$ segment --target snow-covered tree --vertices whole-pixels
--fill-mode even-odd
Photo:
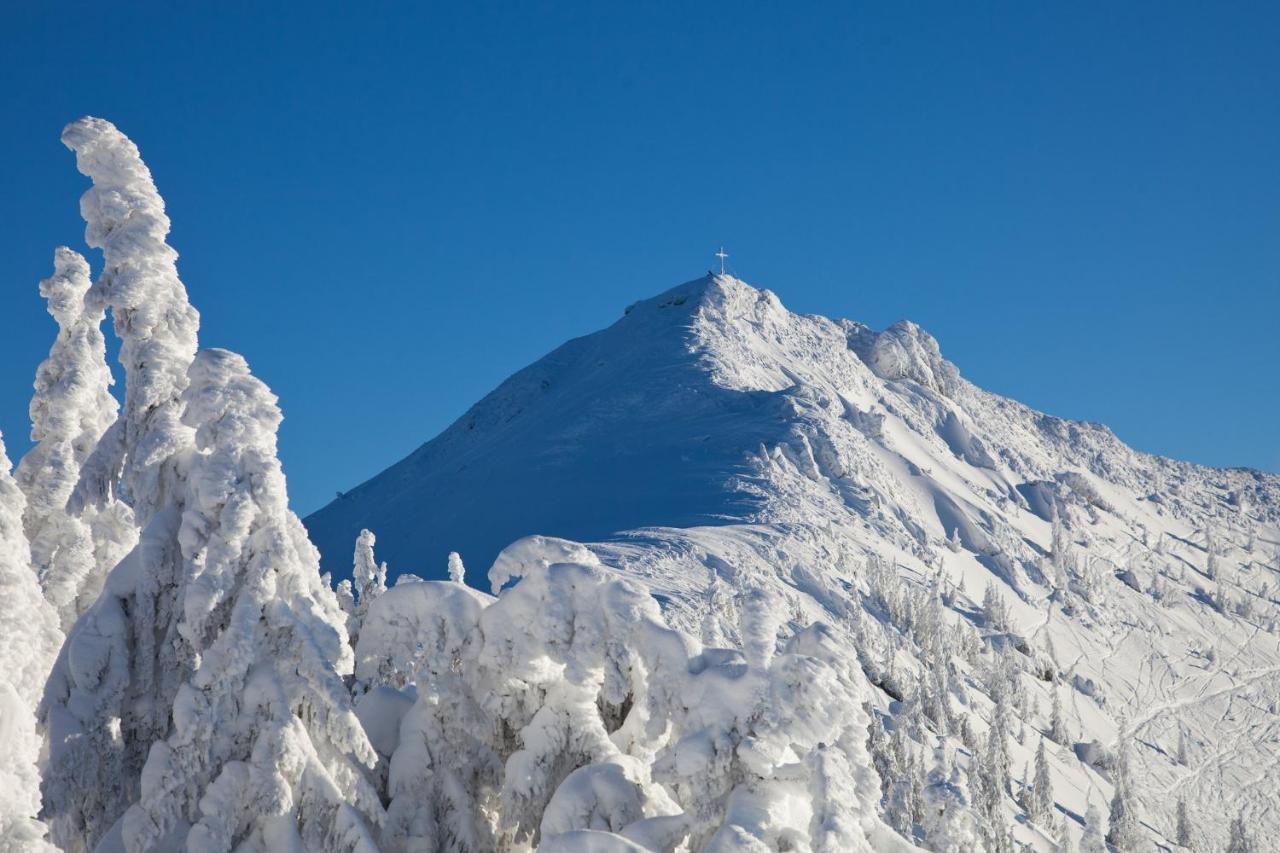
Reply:
[[[1079,847],[1079,853],[1108,853],[1107,843],[1104,834],[1104,817],[1098,807],[1090,797],[1086,810],[1085,825]]]
[[[55,610],[44,600],[30,558],[30,546],[23,530],[24,496],[10,472],[10,463],[0,438],[0,733],[4,740],[0,752],[0,850],[15,851],[53,850],[43,840],[47,828],[35,819],[40,809],[39,775],[37,769],[41,746],[34,710],[62,639]]]
[[[1069,565],[1071,560],[1070,551],[1070,538],[1060,514],[1057,499],[1051,506],[1051,555],[1055,566],[1064,571],[1069,571]]]
[[[447,565],[449,580],[460,584],[465,582],[465,567],[462,559],[458,552],[454,551],[448,554]]]
[[[1040,740],[1035,757],[1035,769],[1030,800],[1031,808],[1029,812],[1033,820],[1043,826],[1048,827],[1053,816],[1054,798],[1048,764],[1044,748],[1044,741]]]
[[[1113,769],[1113,777],[1114,789],[1109,811],[1107,842],[1118,851],[1125,853],[1139,849],[1144,839],[1137,813],[1137,804],[1133,794],[1127,734],[1122,724],[1121,731],[1121,739]]]
[[[284,477],[276,454],[276,432],[281,416],[274,395],[252,375],[242,357],[224,350],[203,350],[192,364],[183,422],[195,430],[198,453],[188,471],[188,495],[179,538],[186,558],[179,641],[189,647],[194,669],[178,691],[170,736],[152,747],[143,774],[140,799],[126,815],[122,834],[130,850],[148,850],[184,839],[191,850],[308,848],[343,851],[375,851],[370,828],[382,809],[359,767],[374,765],[374,752],[350,707],[342,677],[353,667],[336,600],[319,578],[318,555],[288,504]]]
[[[63,131],[62,140],[76,155],[77,168],[94,182],[80,200],[87,245],[102,250],[104,267],[88,298],[111,309],[114,328],[121,343],[119,356],[126,378],[123,409],[86,462],[70,506],[103,504],[115,493],[132,507],[138,525],[143,529],[174,501],[172,484],[177,457],[192,447],[192,431],[181,423],[181,394],[187,384],[187,370],[196,352],[199,315],[190,304],[176,268],[177,252],[165,242],[171,225],[150,173],[135,145],[108,121],[87,117],[71,123]]]
[[[387,565],[377,563],[374,552],[376,541],[375,533],[363,528],[356,539],[353,558],[352,584],[339,591],[339,598],[344,601],[350,595],[351,603],[343,607],[348,613],[347,628],[353,647],[358,641],[359,633],[371,603],[386,590]]]
[[[108,390],[113,381],[105,356],[105,340],[100,327],[105,313],[99,299],[86,299],[90,289],[89,268],[83,256],[62,246],[54,254],[54,274],[40,282],[40,291],[60,329],[47,359],[38,367],[30,410],[34,446],[17,465],[15,476],[28,501],[23,523],[31,544],[32,560],[47,597],[58,612],[64,630],[97,598],[105,575],[133,545],[137,537],[128,506],[109,498],[102,507],[85,507],[73,514],[66,506],[79,479],[82,465],[117,416],[118,405]]]
[[[1003,807],[1003,797],[1009,782],[1007,748],[1002,742],[1005,736],[1001,727],[993,724],[987,733],[986,742],[978,758],[976,796],[976,805],[980,820],[979,825],[985,848],[992,853],[1001,853],[1010,849],[1008,829]]]
[[[1052,741],[1060,745],[1068,745],[1070,737],[1062,711],[1060,698],[1056,685],[1051,684],[1050,689],[1052,696],[1049,736]]]
[[[376,538],[371,531],[363,529],[357,539],[353,561],[353,579],[358,601],[363,602],[363,608],[367,610],[367,606],[375,598],[386,590],[386,580],[387,570],[385,564],[380,566],[377,562],[374,553]]]
[[[738,606],[740,617],[739,629],[742,639],[743,652],[750,664],[766,668],[776,651],[778,630],[783,620],[777,595],[765,587],[756,587],[744,593]]]
[[[990,629],[1001,632],[1009,631],[1011,627],[1011,618],[1009,614],[1008,607],[994,582],[991,582],[985,589],[982,604],[982,609],[985,622]]]
[[[1018,806],[1030,817],[1033,812],[1031,779],[1028,770],[1028,766],[1025,761],[1017,790],[1016,801]]]
[[[966,853],[977,849],[977,831],[966,779],[945,745],[940,751],[940,760],[929,774],[928,784],[924,789],[924,819],[922,823],[929,849],[938,853]]]
[[[988,740],[991,753],[992,769],[996,779],[1000,780],[1003,791],[1011,789],[1011,762],[1008,744],[1010,725],[1012,713],[1007,692],[1000,692],[995,698]]]
[[[103,250],[104,269],[89,296],[111,309],[126,380],[122,411],[86,461],[67,509],[74,514],[89,508],[105,509],[114,496],[130,504],[141,531],[139,542],[108,575],[101,596],[73,625],[47,686],[42,711],[49,733],[49,765],[43,786],[54,842],[73,850],[91,849],[139,794],[139,779],[152,744],[168,736],[174,697],[192,666],[190,646],[179,642],[178,623],[182,616],[183,554],[178,538],[186,494],[186,469],[194,452],[194,431],[181,420],[188,370],[196,353],[198,317],[176,272],[176,252],[164,242],[170,225],[150,173],[132,142],[107,121],[85,117],[65,127],[62,141],[76,153],[77,167],[94,182],[81,201],[88,245]]]
[[[723,648],[698,652],[695,641],[667,627],[655,601],[641,590],[608,575],[589,551],[534,536],[507,548],[490,573],[497,600],[455,583],[433,582],[398,585],[373,602],[357,650],[357,680],[371,686],[360,708],[367,719],[385,718],[391,755],[387,779],[388,819],[380,842],[384,850],[524,850],[536,843],[552,850],[574,831],[608,832],[651,849],[762,849],[801,837],[812,850],[869,850],[879,784],[866,751],[865,678],[820,626],[807,629],[765,654],[763,637],[774,643],[774,630],[763,631],[752,661]],[[778,821],[761,822],[759,817],[783,800],[804,806]],[[417,698],[396,724],[394,692],[411,686]],[[763,596],[743,609],[781,605],[781,599]],[[776,621],[758,613],[760,625]]]
[[[126,849],[293,849],[302,842],[314,849],[370,849],[367,831],[380,809],[358,766],[376,758],[352,711],[343,678],[353,664],[337,600],[318,574],[318,556],[288,505],[274,444],[279,415],[274,398],[234,354],[211,350],[195,361],[197,317],[178,278],[162,202],[133,142],[104,120],[83,119],[69,125],[62,137],[94,184],[81,201],[89,244],[103,249],[104,270],[92,293],[111,308],[127,382],[123,410],[86,462],[69,510],[103,505],[115,494],[130,502],[141,531],[139,542],[107,576],[101,596],[74,624],[46,688],[41,710],[49,732],[49,765],[42,789],[55,842],[72,851],[91,849],[108,834]]]

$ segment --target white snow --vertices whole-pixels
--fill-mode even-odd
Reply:
[[[44,600],[31,562],[30,547],[23,530],[24,497],[10,472],[10,462],[0,438],[0,746],[0,851],[51,850],[43,840],[47,828],[36,819],[40,805],[38,762],[42,750],[34,710],[62,638],[54,608]]]
[[[108,390],[114,382],[106,361],[105,340],[100,328],[105,311],[98,299],[89,300],[90,283],[88,262],[76,252],[61,246],[54,254],[54,275],[40,282],[40,289],[60,330],[47,358],[36,371],[35,394],[30,405],[34,446],[21,460],[14,474],[28,501],[23,523],[31,545],[32,561],[48,600],[57,608],[64,631],[97,598],[106,574],[136,542],[137,534],[129,507],[109,496],[98,506],[81,507],[70,513],[66,507],[88,457],[117,416],[118,405]]]

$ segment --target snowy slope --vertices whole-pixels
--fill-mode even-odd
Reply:
[[[571,341],[508,380],[444,432],[393,467],[314,514],[306,521],[328,569],[344,570],[355,536],[362,527],[376,527],[380,554],[397,571],[410,570],[425,576],[443,575],[431,568],[449,550],[458,550],[476,564],[488,565],[505,544],[532,531],[580,539],[602,538],[620,530],[656,525],[683,527],[746,520],[759,509],[757,497],[727,481],[746,469],[744,454],[775,435],[785,416],[773,394],[717,386],[700,357],[693,322],[707,282],[700,280],[638,305],[610,329]]]
[[[488,566],[510,542],[533,533],[587,542],[605,564],[649,587],[670,623],[716,643],[741,644],[738,611],[746,593],[770,595],[782,638],[817,619],[830,624],[881,689],[875,702],[890,728],[910,710],[903,694],[939,665],[912,636],[909,599],[924,589],[941,589],[953,638],[947,663],[959,677],[954,700],[969,732],[939,731],[972,774],[976,739],[993,718],[992,670],[1014,659],[1019,710],[1009,763],[1017,779],[1043,740],[1049,760],[1058,821],[1078,840],[1088,804],[1107,810],[1120,746],[1129,752],[1143,833],[1171,849],[1178,799],[1186,801],[1200,843],[1222,844],[1240,807],[1258,838],[1280,834],[1280,646],[1276,631],[1280,477],[1252,471],[1210,469],[1133,452],[1103,426],[1056,419],[974,387],[942,356],[933,338],[909,322],[878,333],[854,322],[791,314],[774,295],[725,276],[708,276],[635,305],[611,328],[570,342],[508,380],[435,440],[305,521],[330,570],[345,574],[358,530],[371,527],[393,572],[442,577],[446,551],[459,550],[472,567]],[[1006,803],[1016,840],[1053,850],[1047,835]],[[535,539],[503,555],[490,575],[500,586],[511,566],[551,545]],[[1065,745],[1046,740],[1055,693],[1069,738]],[[981,605],[990,583],[1011,611],[1007,626]]]

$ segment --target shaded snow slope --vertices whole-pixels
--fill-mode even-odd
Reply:
[[[1252,471],[1211,469],[1134,452],[1103,426],[1057,419],[977,388],[963,379],[927,333],[907,322],[878,333],[856,323],[788,313],[775,296],[728,277],[712,275],[637,304],[611,328],[569,343],[507,381],[445,432],[399,463],[306,520],[328,568],[345,575],[359,529],[370,527],[393,571],[440,578],[450,549],[479,569],[515,539],[533,534],[585,541],[603,563],[646,585],[673,626],[746,650],[822,619],[882,689],[875,701],[891,728],[903,712],[904,691],[933,668],[901,597],[940,587],[950,624],[969,628],[980,649],[949,648],[954,710],[972,732],[967,746],[955,730],[938,732],[970,774],[977,760],[972,745],[993,719],[995,651],[1010,648],[1022,707],[1008,757],[1016,777],[1044,741],[1055,796],[1054,817],[1078,840],[1089,803],[1105,811],[1112,794],[1118,745],[1129,745],[1141,832],[1171,847],[1177,799],[1186,800],[1202,844],[1223,844],[1229,821],[1241,806],[1259,838],[1280,833],[1280,645],[1276,637],[1280,477]],[[521,562],[560,545],[533,539],[507,552],[491,572],[498,585]],[[1044,831],[1010,814],[1017,840],[1051,850]],[[980,604],[989,585],[1010,609],[1005,625]],[[1046,740],[1054,700],[1062,707],[1064,743]],[[743,609],[768,613],[777,625],[751,628]]]
[[[504,545],[533,531],[582,540],[602,538],[618,531],[657,525],[681,527],[742,521],[757,511],[759,500],[736,479],[747,471],[744,455],[777,434],[786,414],[774,392],[717,385],[697,330],[721,288],[702,278],[635,305],[611,328],[571,341],[509,379],[440,435],[391,468],[310,516],[306,522],[327,568],[340,575],[348,572],[352,543],[362,527],[376,528],[380,554],[394,570],[443,577],[445,553],[454,549],[478,565],[488,565]],[[778,374],[770,391],[789,383]]]

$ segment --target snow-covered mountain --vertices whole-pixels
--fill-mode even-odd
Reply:
[[[1280,539],[1280,477],[1255,471],[1212,469],[1134,452],[1103,426],[1051,417],[971,385],[921,328],[905,321],[879,333],[855,322],[789,313],[774,294],[727,276],[708,275],[633,306],[609,329],[571,341],[506,381],[436,439],[305,520],[328,568],[344,575],[358,531],[369,527],[393,572],[443,577],[446,552],[458,550],[471,566],[488,566],[495,590],[532,563],[555,563],[581,540],[605,566],[651,591],[669,623],[714,645],[749,646],[748,599],[768,598],[779,642],[817,620],[826,623],[875,685],[872,752],[882,776],[885,818],[908,836],[919,815],[921,794],[950,744],[973,789],[984,761],[981,735],[1012,707],[1006,809],[1015,840],[1053,850],[1051,835],[1083,841],[1088,806],[1107,811],[1116,785],[1130,779],[1142,843],[1176,849],[1180,806],[1186,830],[1210,850],[1226,842],[1231,821],[1240,814],[1258,838],[1280,836],[1280,647],[1276,593]],[[1043,744],[1054,807],[1037,815],[1019,781]],[[1111,825],[1132,826],[1112,805]],[[942,627],[929,623],[939,603]]]

